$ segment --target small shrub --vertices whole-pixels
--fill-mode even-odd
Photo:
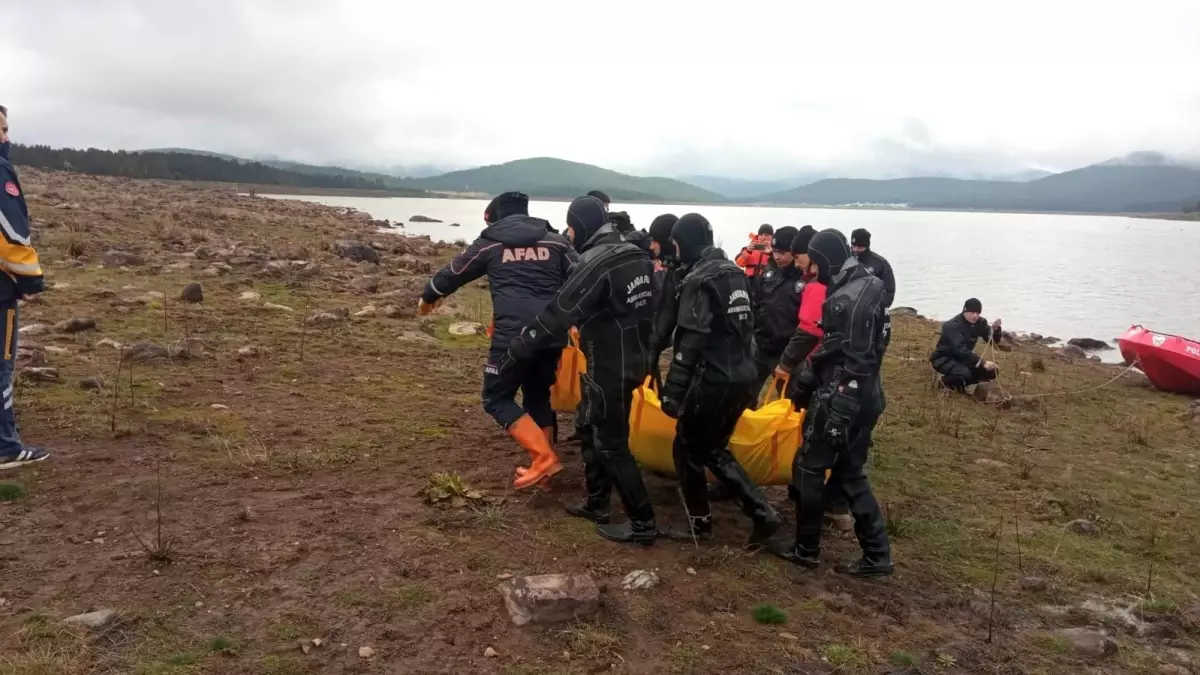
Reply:
[[[24,487],[20,484],[12,482],[0,482],[0,502],[10,502],[20,500],[25,494]]]
[[[87,248],[86,239],[79,233],[72,231],[66,236],[65,247],[67,255],[72,259],[79,259],[85,255]]]
[[[866,665],[866,657],[862,652],[852,647],[840,644],[830,644],[822,647],[820,651],[823,658],[831,664],[840,668],[858,668]]]
[[[891,654],[890,658],[891,662],[894,666],[905,668],[912,668],[917,666],[919,662],[916,656],[906,651],[898,650]]]
[[[208,642],[208,651],[215,653],[219,653],[232,650],[235,644],[233,639],[226,636],[217,636]]]
[[[776,605],[767,603],[755,606],[752,611],[752,615],[757,623],[765,625],[778,625],[786,623],[788,619],[787,613]]]

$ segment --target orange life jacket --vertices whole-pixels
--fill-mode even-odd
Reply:
[[[771,244],[773,236],[765,234],[761,235],[750,234],[751,244],[743,248],[735,260],[736,264],[743,268],[747,277],[755,277],[761,274],[768,266],[772,253]]]

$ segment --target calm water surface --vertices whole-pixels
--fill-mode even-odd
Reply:
[[[1065,339],[1084,336],[1110,340],[1136,322],[1156,330],[1200,338],[1200,225],[1189,222],[1098,216],[707,206],[613,205],[613,209],[628,211],[637,227],[647,227],[656,214],[700,212],[712,222],[717,240],[732,257],[761,224],[838,228],[847,235],[861,226],[872,232],[872,248],[892,262],[897,280],[896,306],[912,306],[927,316],[944,319],[959,312],[966,297],[980,297],[987,318],[1002,317],[1008,330],[1035,332]],[[285,197],[359,209],[378,219],[405,222],[405,231],[447,241],[472,240],[482,229],[483,200],[334,197]],[[565,231],[566,202],[532,202],[529,211]],[[442,220],[442,224],[408,223],[409,217],[419,214]],[[1118,357],[1115,351],[1105,354],[1108,360]]]

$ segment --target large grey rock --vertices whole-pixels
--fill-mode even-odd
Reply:
[[[409,218],[409,222],[434,223],[440,223],[444,221],[433,218],[421,215],[415,215]]]
[[[904,316],[915,317],[919,315],[915,308],[905,306],[902,306],[889,309],[889,314],[892,316]]]
[[[544,624],[565,622],[594,615],[600,608],[600,590],[592,578],[586,575],[572,575],[553,574],[519,577],[503,582],[497,587],[504,599],[506,606],[515,625],[522,626],[532,623]]]
[[[1084,349],[1076,345],[1071,345],[1069,344],[1056,351],[1063,356],[1072,359],[1085,359],[1089,356]]]
[[[328,312],[322,311],[311,315],[306,321],[307,325],[318,326],[327,326],[339,323],[345,319],[345,317],[335,312]]]
[[[122,350],[122,360],[143,363],[155,361],[164,361],[169,359],[170,355],[168,349],[161,346],[148,343],[136,343]]]
[[[186,302],[193,303],[199,303],[203,302],[204,298],[202,287],[199,283],[189,283],[181,292],[180,299]]]
[[[1100,534],[1100,528],[1094,523],[1085,519],[1078,519],[1072,521],[1067,524],[1067,529],[1075,533],[1093,536]]]
[[[1069,628],[1059,631],[1059,635],[1066,639],[1071,648],[1074,652],[1083,656],[1095,658],[1110,656],[1118,651],[1118,644],[1105,633],[1095,630],[1084,628]]]
[[[117,617],[116,611],[109,609],[104,609],[77,615],[64,619],[63,622],[69,625],[79,626],[95,630],[100,630],[110,625]]]
[[[39,336],[49,333],[51,328],[46,324],[38,324],[36,323],[20,327],[18,330],[19,335],[28,337]]]
[[[96,329],[97,325],[95,319],[87,317],[77,317],[60,322],[54,326],[55,331],[65,333],[74,333]]]
[[[136,266],[140,266],[145,264],[144,259],[138,255],[118,250],[110,250],[103,255],[103,264],[107,267]]]
[[[1077,346],[1086,351],[1107,350],[1111,350],[1113,347],[1104,341],[1092,338],[1073,338],[1068,341],[1068,345]]]
[[[973,395],[976,401],[988,404],[998,404],[1002,403],[1008,398],[1000,385],[995,382],[980,382],[975,387]]]
[[[341,240],[334,242],[331,248],[334,253],[339,256],[357,262],[363,262],[378,263],[379,259],[379,255],[377,251],[364,242],[352,240]]]

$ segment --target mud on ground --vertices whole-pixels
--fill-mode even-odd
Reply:
[[[487,293],[476,284],[428,321],[413,316],[417,294],[430,269],[453,252],[429,241],[376,232],[367,216],[312,204],[235,196],[220,191],[29,171],[24,178],[51,289],[22,310],[21,354],[25,372],[15,399],[26,440],[53,449],[51,461],[0,477],[0,672],[181,674],[432,673],[1184,673],[1197,667],[1199,540],[1196,424],[1184,413],[1189,401],[1151,391],[1128,377],[1086,393],[1121,372],[1111,366],[1064,360],[1039,346],[996,355],[1010,394],[1047,394],[1006,410],[935,392],[926,358],[937,326],[914,318],[898,318],[884,374],[889,405],[876,438],[870,473],[888,516],[899,572],[887,582],[855,582],[741,551],[748,524],[730,503],[716,506],[717,540],[698,547],[667,542],[642,551],[606,543],[560,507],[582,493],[578,450],[567,445],[564,471],[549,492],[516,495],[509,486],[521,454],[479,408],[484,337],[450,335],[452,321],[487,322]],[[609,586],[606,609],[596,619],[555,627],[514,627],[495,589],[500,575],[586,572]],[[488,498],[428,506],[420,493],[440,471]],[[664,521],[683,519],[671,481],[652,477],[653,497]],[[379,263],[354,263],[329,250],[341,239],[376,244]],[[73,627],[61,619],[94,609],[114,609],[119,618],[101,630]],[[620,578],[638,568],[658,571],[660,586],[635,593],[620,591]],[[1092,654],[1071,627],[1103,632],[1116,642]],[[853,538],[831,537],[827,561],[855,554]],[[96,328],[67,333],[55,324],[77,318],[95,319]],[[190,283],[202,284],[202,303],[180,299]],[[792,523],[784,489],[769,492]]]

